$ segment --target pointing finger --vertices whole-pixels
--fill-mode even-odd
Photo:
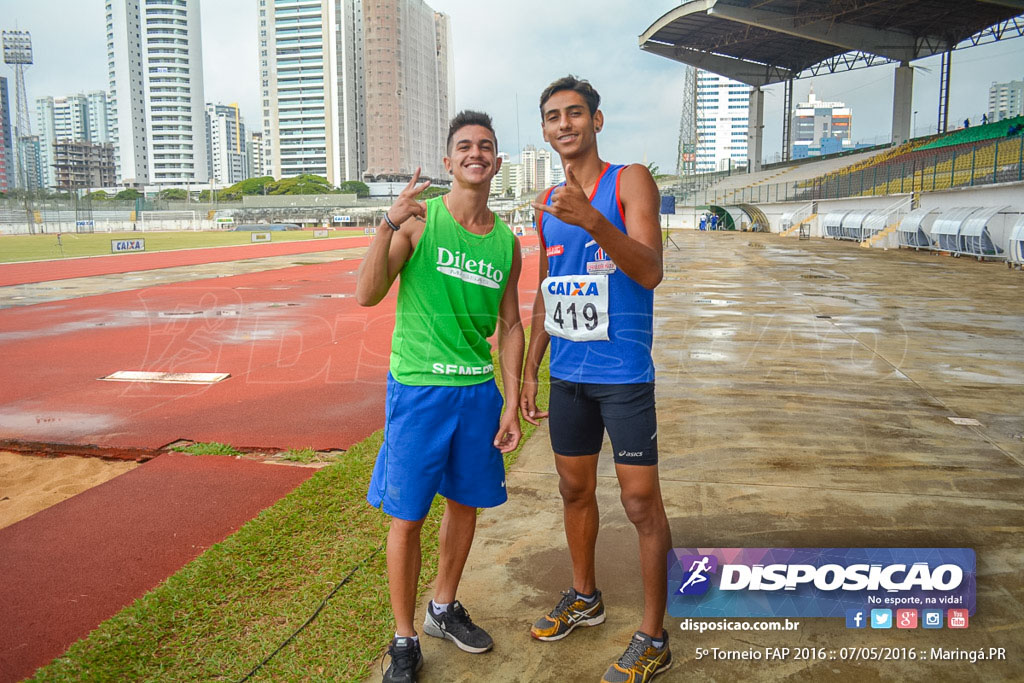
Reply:
[[[550,212],[552,207],[548,205],[541,204],[534,201],[535,202],[531,202],[531,206],[536,210],[546,212]]]

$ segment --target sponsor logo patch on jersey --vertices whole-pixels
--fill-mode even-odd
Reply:
[[[603,248],[598,247],[595,254],[595,260],[586,262],[587,274],[610,274],[616,272],[617,268],[614,262],[610,260],[607,254]]]
[[[500,269],[496,269],[490,262],[469,258],[465,253],[458,251],[453,252],[443,247],[438,246],[437,270],[442,273],[459,279],[466,282],[494,289],[500,289],[504,274]]]
[[[610,274],[616,272],[617,268],[614,262],[607,260],[600,260],[598,261],[591,261],[586,264],[588,274]]]
[[[546,248],[546,255],[549,257],[562,255],[564,252],[564,245],[558,244],[560,245],[552,245]]]

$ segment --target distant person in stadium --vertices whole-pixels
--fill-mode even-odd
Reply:
[[[456,115],[449,128],[445,166],[452,176],[452,191],[422,203],[415,199],[430,183],[418,184],[419,168],[384,216],[358,272],[356,295],[361,306],[372,306],[384,299],[396,278],[401,274],[387,387],[384,436],[366,499],[391,517],[387,546],[389,590],[397,631],[387,650],[391,658],[384,682],[414,682],[424,661],[414,623],[415,600],[421,564],[420,533],[436,493],[447,499],[441,525],[438,575],[423,627],[428,635],[451,640],[463,651],[482,654],[493,646],[492,638],[472,620],[455,595],[474,536],[477,508],[497,506],[506,501],[503,454],[515,449],[521,437],[518,410],[524,339],[519,310],[517,285],[521,267],[520,243],[505,223],[487,208],[490,183],[501,164],[490,116],[467,110]],[[495,385],[489,338],[496,330],[506,402]]]
[[[986,125],[988,124],[988,120],[987,113],[984,113],[982,117],[982,122],[981,120],[982,125]]]
[[[970,127],[970,122],[969,118],[965,118],[964,123],[964,128],[967,129]]]
[[[578,626],[595,626],[605,621],[605,609],[595,575],[595,547],[599,524],[596,490],[598,459],[606,429],[609,435],[623,506],[639,537],[640,568],[644,594],[643,617],[624,654],[608,668],[602,680],[611,683],[641,683],[668,669],[672,662],[665,622],[667,554],[671,546],[670,530],[660,491],[653,363],[653,291],[663,278],[658,189],[648,169],[641,164],[615,165],[600,159],[596,138],[604,124],[599,95],[589,82],[568,75],[547,86],[540,98],[543,137],[561,157],[566,182],[541,194],[534,203],[541,242],[539,287],[533,310],[531,340],[524,372],[521,406],[524,418],[534,424],[550,414],[550,435],[563,503],[564,524],[572,566],[572,583],[552,610],[534,623],[531,636],[544,642],[562,639]],[[550,341],[550,413],[540,411],[536,405],[538,369]],[[565,679],[578,680],[584,672],[564,672]]]

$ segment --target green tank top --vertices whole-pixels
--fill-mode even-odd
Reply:
[[[427,219],[423,232],[410,258],[401,271],[390,365],[391,374],[398,382],[409,385],[463,386],[482,383],[494,377],[489,337],[495,333],[499,307],[511,269],[515,239],[507,225],[496,215],[493,229],[486,236],[471,233],[456,222],[443,203],[443,196],[427,200]]]

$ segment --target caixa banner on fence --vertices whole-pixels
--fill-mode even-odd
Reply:
[[[976,558],[973,549],[957,548],[677,548],[670,551],[668,559],[668,613],[674,617],[844,617],[848,609],[897,608],[961,608],[974,615],[976,594]]]
[[[145,251],[145,238],[136,238],[134,239],[127,239],[111,240],[111,253],[138,252]]]

